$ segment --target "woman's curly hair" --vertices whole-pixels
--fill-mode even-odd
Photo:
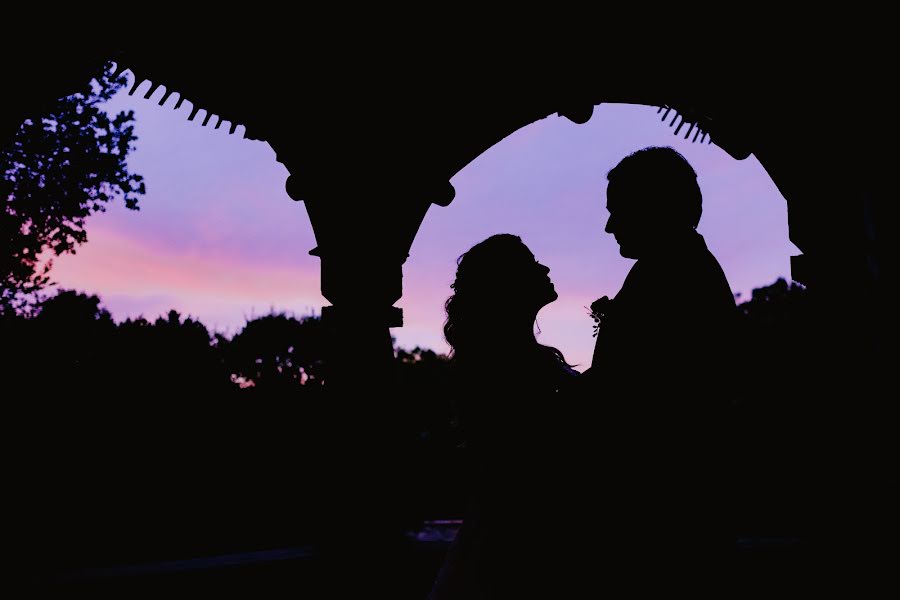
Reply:
[[[454,292],[445,302],[446,320],[444,326],[444,337],[452,349],[451,356],[458,357],[460,353],[465,354],[479,348],[483,340],[485,331],[491,328],[496,313],[485,309],[492,298],[503,297],[498,293],[504,285],[502,275],[508,267],[508,259],[512,253],[524,245],[520,237],[510,234],[496,234],[477,244],[458,258],[455,281],[451,286]],[[561,352],[555,348],[538,344],[539,348],[544,350],[562,364],[568,366]]]

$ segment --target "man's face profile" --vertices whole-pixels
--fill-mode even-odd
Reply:
[[[642,239],[646,227],[644,221],[640,216],[641,199],[639,194],[635,194],[632,188],[621,182],[611,183],[610,183],[607,190],[607,209],[610,215],[606,225],[605,231],[614,236],[620,248],[620,253],[622,257],[635,259],[639,258],[644,244]]]

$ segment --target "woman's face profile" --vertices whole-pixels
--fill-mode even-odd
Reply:
[[[539,309],[556,300],[558,296],[553,283],[549,276],[550,269],[538,261],[533,254],[524,243],[518,243],[511,253],[508,263],[509,271],[505,274],[510,282],[510,289],[525,306],[530,309]]]

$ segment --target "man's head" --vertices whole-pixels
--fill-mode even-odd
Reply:
[[[614,235],[620,246],[620,255],[630,258],[639,258],[664,250],[673,241],[696,228],[702,212],[702,198],[695,171],[681,154],[669,147],[648,147],[629,155],[608,173],[607,208],[611,214],[605,231]]]

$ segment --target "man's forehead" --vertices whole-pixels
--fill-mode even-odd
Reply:
[[[614,206],[617,208],[626,208],[633,205],[644,197],[643,188],[638,182],[610,182],[607,188],[606,196],[607,200],[607,207]]]
[[[606,199],[607,208],[618,206],[620,197],[620,193],[612,183],[607,186]]]

